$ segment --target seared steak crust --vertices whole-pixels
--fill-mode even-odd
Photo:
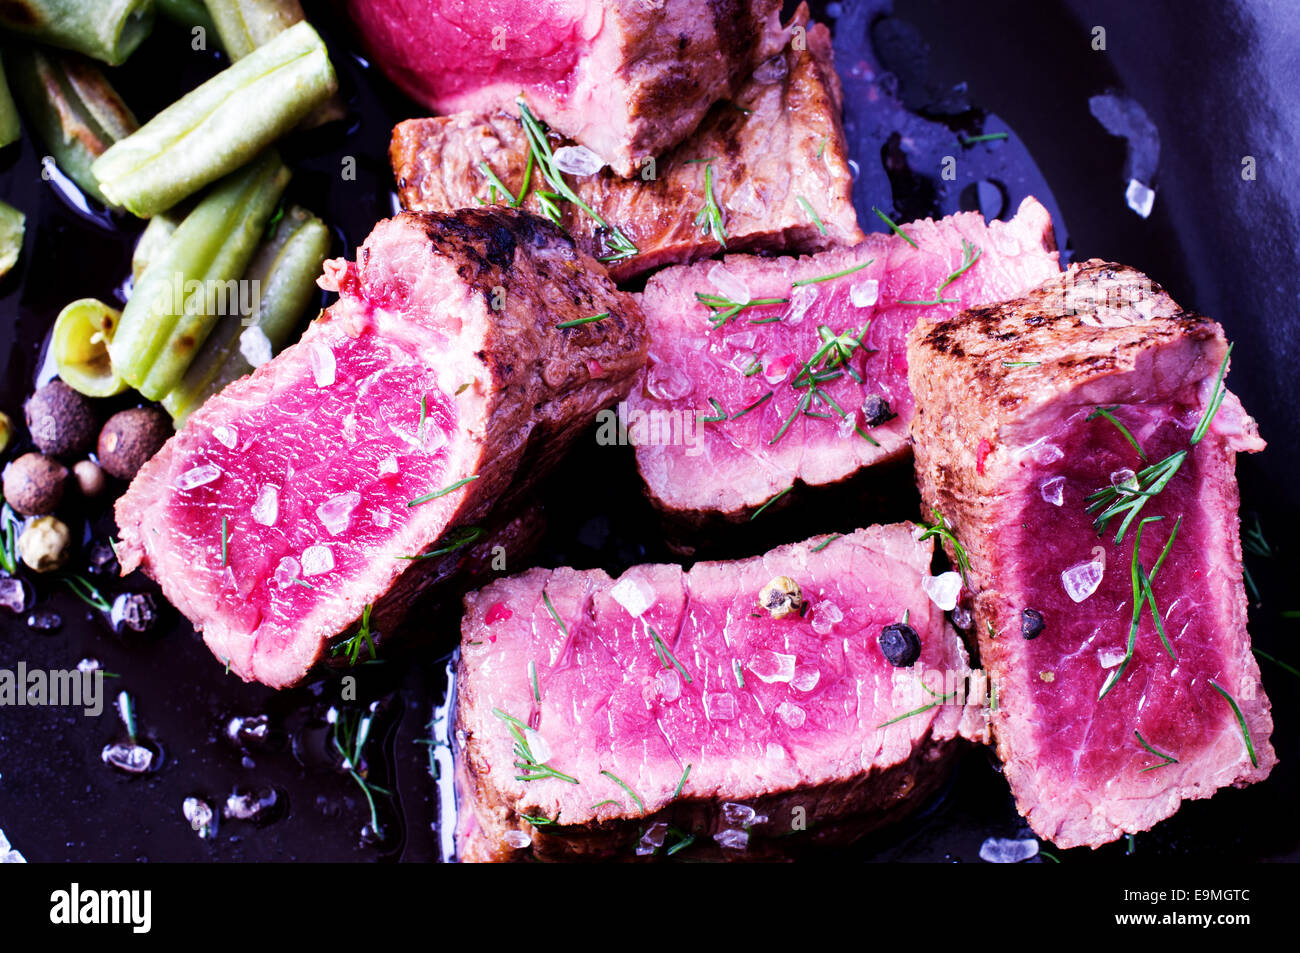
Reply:
[[[723,214],[727,251],[785,250],[811,252],[862,241],[852,201],[846,142],[842,126],[839,82],[834,70],[829,31],[817,23],[807,28],[807,50],[786,49],[781,55],[787,73],[774,81],[748,80],[732,102],[716,104],[694,136],[627,179],[606,170],[592,177],[568,177],[580,197],[609,223],[619,228],[639,250],[632,258],[609,263],[610,274],[620,282],[662,266],[711,256],[723,248],[714,232],[699,227],[695,220],[706,198],[706,159],[711,159],[711,191]],[[403,121],[394,129],[389,153],[402,205],[413,210],[448,211],[506,199],[493,191],[482,169],[486,164],[516,198],[524,184],[530,150],[519,121],[511,112],[497,111],[486,115],[466,114]],[[562,225],[588,253],[599,259],[610,255],[606,234],[589,215],[569,203],[561,203]],[[523,207],[540,213],[538,200],[531,187]],[[812,218],[800,199],[812,205],[823,228]]]
[[[1131,268],[1093,260],[1077,266],[1017,300],[970,310],[950,320],[915,328],[909,338],[909,380],[917,405],[912,427],[917,473],[927,516],[936,508],[952,526],[969,560],[981,661],[997,690],[992,728],[1017,805],[1039,835],[1062,846],[1097,845],[1146,829],[1175,812],[1183,799],[1209,797],[1218,787],[1262,781],[1277,760],[1269,740],[1273,722],[1247,635],[1234,454],[1263,449],[1254,423],[1228,391],[1203,440],[1192,442],[1225,362],[1226,342],[1217,323],[1179,308],[1159,286]],[[1153,492],[1119,543],[1122,513],[1095,531],[1097,493],[1127,486]],[[1161,629],[1144,597],[1134,630],[1134,584],[1148,572],[1153,605],[1159,605]],[[1150,468],[1180,460],[1163,489],[1154,492]],[[1239,705],[1247,729],[1240,728],[1232,704]]]

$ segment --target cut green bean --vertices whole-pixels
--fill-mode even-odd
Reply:
[[[136,131],[138,124],[134,116],[109,83],[97,65],[81,57],[29,47],[13,50],[10,55],[10,71],[14,92],[30,124],[61,170],[85,192],[101,202],[108,203],[90,170],[93,163],[115,143]]]
[[[299,0],[207,0],[206,7],[214,23],[223,47],[232,61],[241,59],[305,18],[304,12]]]
[[[77,51],[112,65],[123,63],[151,30],[154,18],[154,0],[24,0],[12,0],[0,4],[0,26],[47,44]]]
[[[2,65],[0,63],[0,147],[6,146],[18,140],[21,135],[21,126],[16,108],[6,80]]]
[[[108,397],[122,392],[127,386],[112,366],[108,350],[121,317],[120,312],[95,298],[77,299],[63,308],[55,322],[50,346],[60,378],[74,390],[91,397]]]
[[[25,228],[25,217],[23,213],[0,200],[0,278],[7,274],[17,262],[21,253]]]
[[[149,399],[158,400],[177,385],[221,314],[239,310],[251,294],[239,282],[249,264],[291,175],[272,149],[245,168],[220,181],[183,220],[161,254],[148,265],[131,296],[109,350],[113,364],[123,379]]]
[[[160,255],[173,236],[182,219],[169,211],[152,217],[137,241],[132,258],[132,280],[137,284],[150,263]]]
[[[137,132],[112,147],[94,163],[93,172],[104,194],[112,201],[143,217],[165,210],[206,185],[242,166],[321,104],[336,90],[336,80],[323,41],[305,20],[283,32],[159,113]]]
[[[192,412],[228,384],[254,370],[241,349],[241,337],[251,325],[259,328],[269,341],[273,354],[288,344],[316,290],[316,283],[331,244],[331,234],[323,222],[307,211],[295,206],[287,210],[270,238],[262,243],[245,273],[244,281],[258,283],[258,309],[247,319],[232,315],[221,317],[179,385],[162,398],[163,407],[172,415],[178,429]]]

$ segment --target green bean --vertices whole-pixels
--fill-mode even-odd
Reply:
[[[203,0],[155,0],[157,11],[164,18],[183,27],[202,27],[208,36],[215,37],[217,28]]]
[[[312,27],[304,21],[294,25],[159,113],[137,132],[114,146],[95,162],[93,171],[105,196],[136,214],[144,217],[165,210],[207,184],[243,165],[329,97],[337,86],[324,44]]]
[[[138,128],[136,119],[95,64],[75,55],[27,47],[13,50],[9,56],[14,91],[30,123],[62,171],[84,191],[99,201],[108,204],[90,170],[92,163],[116,142],[125,139]]]
[[[0,277],[6,275],[16,263],[21,253],[25,228],[25,217],[23,213],[0,200]]]
[[[121,65],[150,31],[154,17],[153,0],[5,0],[0,6],[0,26],[48,44],[80,52],[111,65]]]
[[[216,322],[219,311],[230,311],[232,294],[236,311],[242,295],[239,283],[291,175],[274,150],[269,150],[247,167],[223,179],[186,216],[160,254],[148,264],[127,305],[109,351],[114,366],[123,379],[149,399],[158,399],[176,386]]]
[[[132,274],[133,282],[138,284],[148,265],[160,255],[173,236],[182,219],[170,211],[152,216],[137,241],[132,257]]]
[[[0,65],[0,147],[8,145],[18,140],[21,134],[21,128],[17,111],[6,80],[2,65]]]
[[[127,388],[111,364],[107,349],[121,316],[120,312],[96,299],[84,298],[68,304],[59,314],[52,333],[50,349],[54,357],[60,378],[67,384],[84,395],[92,397],[111,397]]]
[[[207,0],[206,6],[214,22],[223,47],[233,61],[244,57],[305,17],[299,0]]]
[[[259,282],[260,300],[255,314],[242,320],[236,316],[225,316],[215,327],[179,385],[162,398],[162,403],[180,427],[191,413],[231,382],[251,372],[253,368],[241,351],[241,336],[249,326],[257,326],[266,336],[274,352],[281,350],[295,331],[312,296],[331,242],[330,232],[323,222],[307,211],[295,206],[288,210],[278,224],[272,237],[262,243],[245,273],[244,281]]]

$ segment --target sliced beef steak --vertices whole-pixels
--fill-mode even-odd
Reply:
[[[736,859],[852,836],[904,813],[935,788],[959,736],[983,732],[977,710],[966,705],[967,660],[960,641],[921,587],[930,570],[931,542],[917,542],[908,523],[793,544],[744,561],[634,567],[616,581],[600,571],[536,570],[495,582],[467,597],[457,680],[461,857],[470,860],[643,856],[662,852],[692,836],[701,849]],[[908,666],[890,664],[879,641],[883,630],[905,619],[919,642]]]
[[[524,0],[499,0],[487,5],[455,0],[349,0],[348,7],[364,42],[390,78],[417,101],[440,114],[512,109],[521,90],[537,115],[561,133],[588,147],[624,176],[634,174],[642,157],[661,155],[692,133],[712,104],[730,96],[755,67],[777,54],[792,36],[779,25],[779,0],[556,0],[542,4]]]
[[[696,133],[641,174],[626,180],[606,170],[596,175],[568,177],[580,198],[635,245],[637,254],[609,263],[611,275],[619,282],[661,266],[708,257],[721,249],[721,238],[730,251],[779,250],[813,252],[862,240],[851,198],[852,185],[842,124],[839,82],[834,72],[829,31],[819,24],[807,28],[806,49],[788,48],[772,62],[783,65],[780,75],[748,80],[732,102],[716,104]],[[405,121],[394,128],[390,155],[403,207],[443,212],[507,199],[492,187],[486,168],[518,199],[529,167],[529,147],[518,118],[500,110],[487,116],[468,114]],[[570,203],[561,203],[562,224],[594,258],[611,257],[606,233],[590,215]],[[720,232],[696,223],[710,193],[721,214]],[[547,185],[534,178],[523,207],[540,212],[536,189]]]
[[[910,382],[917,406],[912,428],[922,501],[943,513],[968,553],[983,666],[996,687],[998,707],[993,724],[1000,756],[1020,809],[1038,834],[1062,846],[1099,845],[1172,816],[1183,799],[1206,798],[1221,786],[1261,781],[1274,765],[1270,713],[1246,630],[1234,454],[1263,448],[1253,422],[1228,392],[1202,439],[1193,438],[1213,396],[1226,351],[1222,329],[1204,317],[1182,311],[1159,287],[1131,268],[1090,260],[1021,298],[914,330],[909,340]],[[1126,529],[1124,511],[1094,526],[1108,504],[1142,504]]]
[[[300,342],[207,402],[144,468],[116,506],[123,571],[143,567],[201,632],[215,656],[243,678],[278,687],[295,683],[320,656],[324,645],[373,605],[375,622],[387,631],[438,570],[440,561],[403,558],[446,547],[445,531],[475,525],[503,495],[516,495],[554,463],[600,408],[620,398],[645,358],[644,321],[636,301],[616,290],[602,268],[549,223],[514,210],[482,209],[447,215],[404,213],[377,225],[353,262],[329,261],[322,284],[341,295],[312,325]],[[560,323],[602,312],[610,316],[599,323],[559,328]]]
[[[948,317],[967,306],[1019,294],[1059,271],[1048,212],[1035,201],[1027,198],[1013,221],[986,224],[976,212],[906,224],[903,236],[874,234],[855,247],[798,258],[727,257],[724,261],[672,268],[651,277],[641,298],[650,331],[650,361],[626,405],[627,438],[636,445],[637,463],[653,503],[671,515],[714,514],[741,520],[797,483],[817,485],[843,480],[862,468],[905,454],[913,401],[907,387],[906,333],[917,323]],[[740,311],[725,302],[751,302]]]

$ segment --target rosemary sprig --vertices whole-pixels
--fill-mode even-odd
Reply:
[[[478,540],[486,532],[480,527],[471,526],[459,529],[450,534],[443,545],[427,553],[410,556],[402,556],[396,557],[403,560],[420,560],[444,556],[456,551]]]
[[[600,773],[610,779],[616,782],[619,786],[623,788],[638,806],[642,815],[646,814],[646,808],[644,802],[632,787],[611,772],[602,769]]]
[[[220,566],[224,569],[228,560],[228,551],[229,537],[228,520],[228,516],[223,516],[221,527],[221,561]]]
[[[725,226],[725,218],[722,210],[716,200],[713,187],[712,158],[708,159],[690,160],[692,162],[702,162],[705,166],[704,203],[694,221],[695,226],[705,235],[711,233],[725,250],[727,236]]]
[[[818,229],[821,235],[826,235],[827,231],[821,219],[806,198],[799,194],[796,198],[797,202],[801,205],[809,217]]]
[[[412,508],[440,497],[444,496],[477,479],[479,475],[476,474],[458,481],[442,489],[411,500],[407,504],[408,508]]]
[[[746,407],[732,415],[731,420],[737,419],[752,411],[774,396],[774,392],[769,390],[762,396]]]
[[[936,507],[932,505],[931,510],[935,518],[935,524],[928,524],[922,523],[923,533],[918,537],[918,541],[923,541],[932,537],[937,537],[951,546],[954,552],[963,581],[968,588],[972,588],[969,579],[970,564],[966,551],[953,532],[949,527],[945,518]]]
[[[864,269],[874,262],[874,259],[869,259],[862,263],[842,270],[837,272],[806,279],[798,280],[792,282],[792,288],[835,280]]]
[[[1138,773],[1143,773],[1169,765],[1179,763],[1178,759],[1170,755],[1160,751],[1151,746],[1143,737],[1139,731],[1135,729],[1134,734],[1140,743],[1147,751],[1156,756],[1165,759],[1163,762],[1141,769]]]
[[[941,297],[943,290],[959,278],[975,264],[982,255],[982,249],[962,238],[962,245],[963,257],[961,265],[946,278],[938,287],[936,291],[936,298]]]
[[[353,667],[357,665],[363,645],[367,646],[371,660],[377,659],[377,654],[371,631],[370,618],[373,607],[370,603],[364,607],[358,632],[336,645],[331,652],[332,657],[346,653],[349,666]]]
[[[903,239],[914,248],[919,248],[917,242],[909,236],[891,219],[881,210],[877,206],[872,206],[873,211],[883,222],[889,226],[892,231]]]
[[[692,679],[685,669],[668,648],[652,625],[645,623],[647,629],[653,640],[655,649],[663,668],[675,667],[681,674],[688,684],[692,683]]]
[[[840,538],[844,535],[838,533],[830,536],[824,541],[811,549],[811,552],[816,553],[820,552],[830,545],[831,543]]]
[[[548,594],[543,588],[543,600],[546,607],[553,620],[563,635],[567,640],[569,634],[565,625],[553,606]]]
[[[714,398],[710,397],[708,399],[713,408],[713,415],[697,417],[702,422],[721,422],[728,419],[728,415],[719,402]]]
[[[1234,344],[1230,343],[1227,348],[1217,376],[1216,383],[1209,402],[1197,427],[1190,441],[1190,445],[1194,447],[1204,438],[1226,394],[1224,383],[1228,365]]]
[[[1165,633],[1152,588],[1152,582],[1170,552],[1181,525],[1181,517],[1176,521],[1169,537],[1150,573],[1146,572],[1140,561],[1140,545],[1143,528],[1148,524],[1161,521],[1165,517],[1158,516],[1145,518],[1139,523],[1135,532],[1133,553],[1130,570],[1133,599],[1133,608],[1128,635],[1125,655],[1116,669],[1108,678],[1098,696],[1099,701],[1118,683],[1133,656],[1143,605],[1148,606],[1152,612],[1157,630],[1170,657],[1176,660],[1177,656]]]
[[[688,763],[674,791],[673,798],[675,799],[680,796],[686,782],[692,769],[693,765]]]
[[[95,609],[104,613],[110,613],[112,607],[97,587],[84,577],[74,573],[70,573],[60,577],[78,599]]]
[[[528,179],[526,175],[524,186],[519,198],[515,197],[485,161],[480,161],[478,165],[479,169],[489,181],[489,199],[485,201],[479,197],[478,201],[483,205],[496,204],[496,191],[500,191],[503,196],[508,200],[510,207],[518,207],[527,188]],[[531,161],[531,150],[529,155]]]
[[[696,292],[696,298],[713,312],[710,316],[710,320],[715,330],[725,324],[742,311],[750,308],[789,303],[790,298],[769,298],[753,299],[744,303],[739,303],[718,295]],[[751,321],[751,323],[769,323],[770,318],[760,321]]]
[[[754,520],[763,512],[774,503],[785,495],[790,492],[793,486],[784,489],[760,506],[750,517],[750,521]]]
[[[1118,409],[1118,405],[1107,407],[1098,407],[1086,417],[1085,421],[1091,421],[1098,418],[1102,418],[1108,421],[1119,431],[1138,453],[1142,460],[1147,461],[1147,455],[1136,439],[1125,425],[1114,416],[1113,412]]]
[[[984,134],[971,137],[963,136],[959,137],[959,145],[963,146],[992,141],[1005,140],[1009,137],[1007,132],[997,132]]]
[[[560,224],[559,200],[566,200],[578,207],[608,233],[608,241],[613,254],[599,258],[605,262],[618,262],[635,256],[640,251],[618,227],[611,225],[578,196],[555,163],[553,151],[541,124],[531,112],[523,98],[519,97],[515,100],[520,111],[521,121],[538,169],[553,191],[536,191],[544,214],[556,224]]]
[[[580,783],[577,779],[536,760],[531,750],[524,732],[528,725],[498,708],[492,708],[493,715],[505,721],[515,743],[513,750],[516,758],[514,765],[519,774],[515,775],[516,780],[527,781],[552,778],[576,785]]]
[[[1000,363],[1002,363],[1002,367],[1007,369],[1040,366],[1042,362],[1034,361],[1007,361],[1005,360]]]
[[[952,692],[940,695],[935,692],[926,685],[923,680],[919,680],[922,686],[935,700],[928,704],[903,714],[878,725],[876,729],[882,729],[906,719],[933,709],[944,702],[954,697],[957,693],[956,689]]]
[[[364,747],[368,740],[373,719],[373,704],[371,710],[364,713],[357,711],[339,711],[335,719],[332,740],[333,745],[343,760],[343,767],[361,789],[369,807],[372,828],[377,836],[383,837],[384,833],[378,817],[374,794],[390,795],[388,791],[368,781],[368,771],[364,765]]]
[[[556,329],[563,329],[600,321],[610,317],[610,312],[603,312],[597,314],[556,324]]]
[[[1231,694],[1224,690],[1215,680],[1211,679],[1208,683],[1227,700],[1233,711],[1244,739],[1252,766],[1258,768],[1258,762],[1254,746],[1243,714],[1238,704]]]

